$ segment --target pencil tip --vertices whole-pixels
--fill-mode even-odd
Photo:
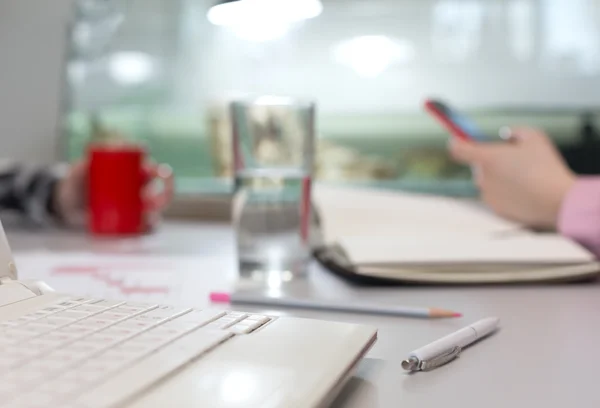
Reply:
[[[231,299],[230,295],[228,293],[220,292],[211,292],[209,296],[210,301],[216,303],[230,303]]]
[[[462,317],[463,315],[462,313],[449,310],[433,308],[434,309],[430,309],[430,317],[444,318],[453,317]]]

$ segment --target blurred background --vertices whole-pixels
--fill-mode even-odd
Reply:
[[[326,183],[365,184],[386,188],[466,196],[475,194],[468,169],[452,164],[446,155],[447,134],[420,109],[425,97],[439,97],[467,113],[492,137],[506,124],[527,124],[544,128],[558,144],[571,167],[580,173],[600,173],[600,140],[597,117],[600,110],[600,0],[95,0],[3,0],[0,4],[0,144],[3,156],[37,162],[78,159],[95,131],[113,131],[146,142],[157,161],[170,163],[175,170],[179,196],[226,194],[231,190],[228,100],[245,95],[283,95],[316,100],[318,108],[317,178]]]

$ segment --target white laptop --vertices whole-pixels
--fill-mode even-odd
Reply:
[[[55,293],[44,283],[19,281],[8,243],[0,223],[0,408],[78,408],[253,407],[319,407],[328,405],[351,376],[357,364],[376,340],[377,331],[365,326],[296,318],[279,318],[248,313],[179,307],[78,297]]]

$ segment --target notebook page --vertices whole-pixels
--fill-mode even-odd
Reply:
[[[489,238],[459,235],[433,238],[401,235],[394,237],[366,236],[350,236],[340,238],[339,243],[346,252],[354,265],[401,265],[468,264],[567,264],[583,263],[595,261],[593,255],[573,242],[558,235],[517,235],[500,238]]]
[[[319,185],[314,189],[314,201],[321,218],[323,234],[326,243],[334,243],[339,237],[367,235],[391,236],[413,234],[425,235],[432,234],[446,234],[456,232],[467,234],[488,235],[500,232],[523,230],[520,226],[496,216],[475,202],[451,198],[362,188],[334,187]]]

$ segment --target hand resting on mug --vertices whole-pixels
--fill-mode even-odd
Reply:
[[[84,225],[88,210],[87,200],[88,194],[88,178],[89,162],[81,161],[71,165],[67,164],[58,164],[50,166],[32,166],[9,160],[0,160],[0,210],[15,212],[20,214],[28,221],[36,225],[44,225],[52,223],[62,223],[68,225]],[[165,208],[166,203],[161,199],[149,204],[153,211],[148,212],[146,216],[146,230],[151,230],[156,224],[159,219],[160,212]],[[149,173],[160,172],[167,177],[172,178],[172,172],[168,166],[151,163],[145,163]],[[154,188],[151,177],[148,181],[144,194],[146,200],[152,201],[156,195],[152,192]],[[166,191],[165,196],[171,196],[173,191]]]
[[[69,225],[80,225],[84,223],[85,218],[91,219],[98,218],[98,214],[92,214],[99,209],[90,207],[89,197],[94,197],[90,189],[108,188],[95,183],[90,176],[90,161],[81,161],[72,165],[65,175],[57,183],[52,205],[58,218],[62,220]],[[167,165],[146,161],[143,165],[143,171],[146,176],[142,178],[143,189],[140,193],[142,202],[145,208],[141,215],[143,224],[140,232],[151,231],[159,221],[161,212],[166,208],[173,194],[173,174],[171,168]],[[157,177],[167,181],[164,185],[164,191],[157,193],[154,181]],[[103,183],[109,186],[113,184],[118,185],[120,180],[111,179],[110,175]],[[99,190],[96,195],[100,195],[100,200],[105,192]],[[115,196],[106,198],[109,200]]]

